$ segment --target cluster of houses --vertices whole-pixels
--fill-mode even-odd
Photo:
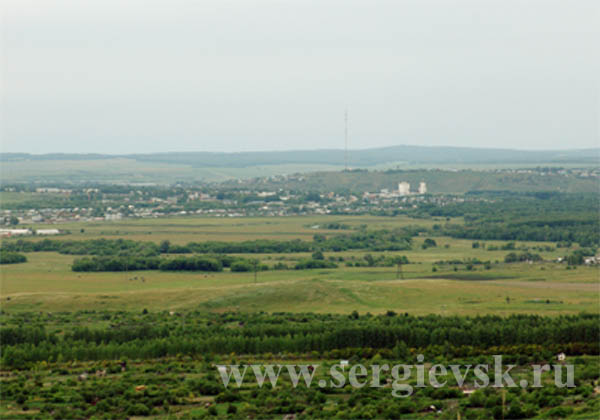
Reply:
[[[156,218],[170,216],[200,215],[218,217],[240,217],[318,215],[332,214],[347,215],[418,208],[420,205],[431,204],[442,206],[465,199],[459,196],[437,194],[433,195],[427,194],[427,184],[420,181],[417,191],[411,191],[411,185],[407,182],[399,182],[397,191],[384,190],[379,193],[365,193],[361,196],[348,193],[330,192],[318,194],[309,194],[280,189],[248,190],[215,190],[210,193],[193,188],[180,187],[171,191],[139,191],[135,188],[116,192],[102,192],[97,189],[73,190],[70,194],[75,204],[81,202],[82,191],[88,206],[58,208],[4,209],[0,214],[5,226],[3,236],[27,235],[27,229],[15,229],[22,226],[45,224],[53,225],[68,222],[87,222],[116,221],[127,218]],[[63,190],[52,188],[40,189],[39,194],[66,194]]]

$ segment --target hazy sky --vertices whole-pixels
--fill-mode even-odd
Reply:
[[[498,147],[545,149],[596,147],[599,141],[600,9],[598,0],[392,0],[161,0],[2,0],[1,136],[3,152],[84,152],[119,153],[173,151],[236,151],[344,147],[344,107],[349,107],[351,148],[402,144]]]

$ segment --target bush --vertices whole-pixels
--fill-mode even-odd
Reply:
[[[426,249],[430,247],[437,247],[437,244],[434,239],[428,238],[427,237],[422,245],[423,250],[424,249]]]
[[[213,258],[197,256],[195,257],[179,257],[174,259],[164,260],[161,262],[159,268],[164,271],[207,271],[218,272],[224,270],[221,262]]]
[[[302,260],[296,264],[294,268],[297,270],[306,269],[334,268],[337,268],[337,264],[330,261],[323,260],[305,259],[307,260]]]
[[[322,252],[319,249],[312,254],[312,259],[315,260],[324,260],[324,256]]]
[[[273,267],[274,270],[288,270],[289,268],[286,263],[278,262]]]
[[[540,255],[538,254],[533,254],[528,252],[524,252],[519,254],[512,252],[508,254],[507,254],[504,259],[505,263],[521,262],[526,261],[541,261],[542,259]]]
[[[573,413],[573,408],[569,407],[558,406],[560,407],[555,407],[550,410],[546,413],[548,418],[557,418],[562,419],[567,417],[571,414]]]
[[[137,403],[133,405],[130,405],[127,409],[127,413],[128,415],[137,416],[148,416],[150,413],[150,409],[145,405],[141,403]]]
[[[26,256],[15,252],[9,252],[2,250],[0,250],[0,264],[10,264],[23,263],[27,262],[27,260]]]
[[[248,261],[243,260],[241,261],[237,261],[231,264],[231,268],[230,268],[232,272],[249,272],[254,271],[254,268],[252,264]]]

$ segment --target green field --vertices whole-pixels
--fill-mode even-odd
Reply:
[[[404,266],[400,279],[395,267],[346,267],[343,262],[335,269],[268,271],[258,273],[256,282],[253,273],[233,273],[228,270],[218,273],[145,271],[106,273],[72,272],[70,266],[75,257],[51,252],[27,253],[28,263],[2,266],[1,278],[2,310],[21,311],[31,310],[56,311],[85,309],[138,310],[145,308],[156,310],[199,309],[213,311],[281,311],[333,313],[348,313],[352,311],[380,313],[390,310],[415,314],[501,314],[520,313],[557,314],[598,311],[600,285],[598,268],[583,266],[571,270],[553,261],[559,256],[566,254],[567,250],[553,248],[551,252],[538,251],[545,262],[505,264],[503,260],[508,251],[489,251],[483,248],[473,249],[470,241],[436,236],[437,247],[423,250],[420,246],[424,238],[414,238],[412,250],[393,253],[387,252],[350,251],[325,253],[325,257],[341,257],[346,261],[360,260],[367,254],[406,255],[412,263]],[[211,240],[236,241],[262,238],[286,240],[298,238],[309,241],[315,233],[334,235],[344,232],[323,230],[317,227],[333,220],[353,226],[368,225],[369,229],[397,227],[418,224],[431,226],[436,220],[416,220],[403,217],[332,217],[320,217],[219,219],[215,218],[175,218],[72,224],[59,226],[73,232],[56,238],[65,239],[121,238],[159,242],[167,238],[174,243]],[[438,261],[473,258],[492,263],[489,270],[478,264],[470,271],[460,264],[455,272],[453,266],[433,264]],[[264,264],[271,265],[281,261],[292,263],[310,254],[261,254],[257,256]],[[551,243],[517,242],[517,247],[537,247]],[[486,241],[486,245],[502,245],[502,241]],[[241,256],[253,258],[257,254]]]
[[[294,239],[311,240],[316,233],[331,235],[343,233],[345,231],[321,229],[324,224],[335,222],[346,224],[354,228],[365,225],[370,229],[388,229],[416,225],[431,227],[434,223],[444,222],[446,218],[434,218],[427,220],[418,220],[404,216],[390,217],[360,216],[308,216],[306,217],[255,217],[233,218],[199,217],[176,217],[149,219],[129,219],[111,222],[92,222],[66,223],[55,226],[62,230],[69,231],[68,235],[59,238],[74,240],[80,240],[101,238],[114,239],[118,238],[157,242],[168,240],[175,244],[183,244],[193,241],[239,241],[261,239],[290,240]],[[48,228],[45,224],[33,224],[34,229]],[[451,221],[461,223],[461,218],[455,218]],[[42,240],[40,236],[33,240]]]

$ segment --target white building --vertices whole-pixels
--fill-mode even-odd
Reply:
[[[427,187],[425,182],[420,182],[418,190],[419,194],[426,194],[427,192]]]
[[[60,234],[60,231],[57,229],[40,229],[36,230],[36,232],[37,235],[56,235]]]
[[[398,185],[398,194],[401,196],[405,196],[410,194],[410,184],[407,182],[400,182]]]
[[[22,235],[28,235],[32,234],[32,231],[28,229],[0,229],[0,236],[5,237],[15,236]]]

